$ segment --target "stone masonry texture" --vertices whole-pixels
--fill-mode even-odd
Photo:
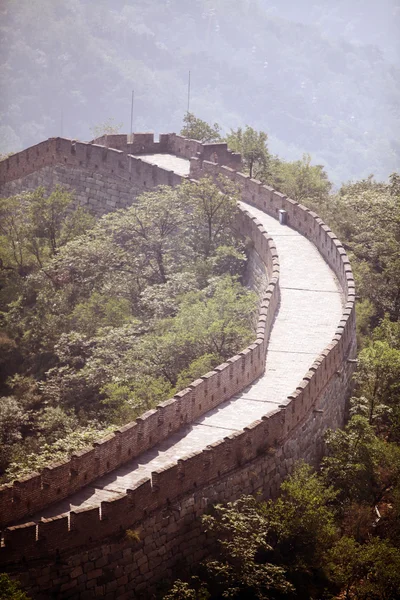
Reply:
[[[203,144],[171,134],[161,135],[157,143],[151,134],[107,136],[90,145],[55,137],[0,163],[0,195],[4,196],[43,185],[49,189],[59,183],[75,191],[76,202],[90,207],[97,216],[132,203],[140,191],[160,184],[177,185],[183,178],[225,175],[239,186],[242,200],[236,229],[252,241],[247,280],[260,297],[255,341],[248,348],[152,411],[65,462],[0,488],[0,522],[3,528],[0,563],[35,598],[149,598],[182,568],[193,565],[206,556],[208,542],[201,528],[200,517],[214,502],[233,500],[241,494],[260,492],[265,498],[276,496],[281,482],[300,458],[316,465],[323,452],[323,431],[343,426],[355,355],[354,281],[346,254],[340,242],[317,215],[278,192],[240,173],[240,156],[230,153],[225,144]],[[282,227],[277,220],[279,209],[287,210],[288,225]]]

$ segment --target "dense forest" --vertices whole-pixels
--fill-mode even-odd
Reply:
[[[93,139],[91,128],[111,117],[125,132],[129,130],[131,91],[135,93],[133,130],[159,132],[178,131],[187,106],[188,71],[191,71],[190,109],[205,120],[220,122],[223,132],[249,124],[258,129],[268,131],[271,151],[288,160],[295,160],[305,152],[310,153],[318,164],[324,164],[331,181],[337,186],[347,179],[361,179],[372,173],[382,181],[399,168],[400,86],[398,62],[398,36],[400,12],[392,0],[377,4],[372,1],[341,2],[290,0],[273,4],[267,0],[195,0],[189,3],[182,0],[86,0],[36,0],[4,1],[0,8],[0,80],[1,84],[0,153],[16,151],[55,135],[81,139]]]
[[[244,496],[227,505],[217,505],[203,519],[203,527],[214,543],[210,557],[193,572],[176,581],[172,589],[162,595],[166,600],[238,598],[274,600],[297,598],[305,599],[394,600],[400,598],[400,271],[400,175],[394,172],[387,183],[377,182],[372,176],[357,182],[342,185],[337,193],[331,193],[331,184],[322,168],[311,164],[310,156],[305,155],[302,160],[287,162],[269,154],[266,133],[248,128],[230,132],[229,144],[243,153],[245,168],[287,194],[317,211],[338,235],[344,244],[351,260],[357,284],[357,337],[359,350],[354,392],[350,401],[348,422],[344,430],[328,431],[325,437],[325,455],[317,473],[307,464],[299,463],[290,477],[282,484],[279,499],[265,502],[251,496]],[[184,127],[199,135],[219,135],[218,123],[211,128],[189,114]]]
[[[208,179],[203,179],[195,186],[187,182],[174,189],[164,186],[143,194],[132,207],[109,214],[96,222],[82,209],[70,211],[72,196],[59,187],[48,197],[43,188],[0,201],[0,443],[0,476],[5,480],[13,479],[69,455],[118,425],[124,424],[166,399],[246,346],[252,339],[257,296],[241,285],[246,261],[244,241],[233,230],[238,193],[226,179],[217,186]]]

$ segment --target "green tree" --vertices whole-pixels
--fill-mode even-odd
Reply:
[[[247,125],[244,130],[240,128],[231,131],[226,138],[228,145],[230,149],[241,154],[244,168],[248,172],[250,177],[265,179],[270,160],[270,155],[268,151],[267,142],[268,137],[266,133],[262,131],[257,131]]]
[[[299,203],[307,203],[314,207],[327,200],[329,192],[332,186],[322,165],[311,165],[311,156],[308,154],[304,154],[301,160],[289,162],[275,158],[271,162],[269,183],[283,193]]]
[[[325,556],[332,544],[337,534],[336,517],[334,505],[337,494],[331,485],[325,485],[324,481],[306,463],[298,463],[293,472],[281,485],[281,496],[274,502],[270,501],[266,508],[266,514],[269,525],[269,531],[268,538],[274,550],[274,561],[286,568],[288,579],[294,584],[299,595],[307,594],[307,590],[314,590],[327,584],[324,572]]]
[[[166,600],[208,600],[210,597],[210,595],[206,588],[196,576],[192,576],[190,584],[179,579],[174,582],[174,584],[167,594],[163,598]]]
[[[18,582],[14,581],[5,573],[0,573],[0,600],[29,600],[29,597],[22,591],[20,586]]]
[[[3,384],[4,394],[29,415],[28,422],[18,429],[7,428],[14,435],[6,439],[3,469],[12,460],[8,473],[15,473],[17,458],[24,465],[41,465],[52,445],[70,437],[72,428],[82,432],[93,423],[95,430],[109,423],[122,424],[171,396],[178,385],[184,385],[220,363],[251,341],[256,298],[225,272],[242,273],[245,256],[233,230],[233,221],[236,204],[235,190],[225,180],[216,185],[209,179],[181,189],[162,187],[142,195],[132,207],[109,214],[98,220],[91,229],[81,234],[53,220],[55,207],[61,212],[65,207],[58,195],[51,203],[39,191],[36,196],[41,222],[17,205],[22,225],[33,232],[37,251],[30,255],[25,244],[23,257],[32,270],[19,279],[10,302],[9,291],[5,294],[5,309],[1,316],[4,333],[0,338],[5,355],[1,364],[3,374],[12,376],[18,368],[22,379],[29,375],[39,382],[37,394],[18,394],[11,378]],[[48,225],[40,230],[42,220]]]
[[[136,418],[149,409],[154,408],[161,402],[172,396],[174,391],[170,383],[162,376],[157,377],[148,375],[138,372],[137,376],[133,378],[122,379],[116,375],[111,382],[105,384],[99,391],[105,396],[101,403],[106,409],[106,415],[107,421],[120,425],[122,425]]]
[[[173,323],[173,330],[177,332],[185,332],[185,337],[203,350],[199,354],[215,354],[225,360],[234,354],[238,349],[246,346],[252,338],[252,331],[251,327],[256,305],[256,295],[242,287],[239,283],[226,276],[212,284],[202,292],[188,294],[181,304],[180,309]]]
[[[219,354],[211,354],[207,353],[197,358],[192,361],[187,368],[181,370],[177,379],[176,386],[177,391],[184,389],[188,385],[201,376],[212,370],[217,365],[220,360]]]
[[[244,348],[251,340],[253,335],[251,326],[257,299],[254,294],[246,290],[238,283],[227,276],[217,280],[202,291],[188,293],[182,299],[176,316],[172,319],[166,319],[159,322],[152,333],[144,336],[134,351],[135,360],[141,363],[141,370],[154,376],[161,373],[174,387],[182,370],[184,378],[194,368],[193,361],[205,355],[216,356],[215,366],[230,357],[240,348]],[[208,370],[211,363],[207,363]]]
[[[375,599],[384,600],[395,600],[400,598],[400,551],[386,540],[382,540],[378,538],[372,539],[364,544],[360,544],[352,538],[344,536],[337,542],[329,553],[328,562],[328,568],[333,579],[345,593],[345,598],[349,600],[364,600]]]
[[[22,438],[22,430],[27,421],[27,417],[24,413],[23,408],[15,397],[0,397],[0,472],[4,469],[10,459],[12,452],[12,446]]]
[[[90,128],[91,133],[95,139],[100,137],[104,135],[108,135],[117,134],[121,131],[123,124],[122,122],[116,122],[114,118],[110,117],[104,121],[95,125]]]
[[[180,187],[179,193],[183,203],[190,215],[190,240],[193,250],[207,258],[216,251],[220,245],[234,245],[234,237],[232,229],[237,209],[238,193],[230,181],[223,177],[219,177],[216,185],[210,177],[205,177],[194,185],[189,182],[184,182]]]
[[[328,431],[325,439],[328,453],[322,462],[322,473],[326,482],[330,483],[338,492],[344,502],[370,502],[374,499],[375,476],[375,469],[378,458],[376,444],[377,440],[372,428],[364,417],[356,416],[351,419],[344,430]]]
[[[17,269],[20,275],[24,275],[30,272],[33,266],[42,268],[48,259],[55,255],[63,245],[75,237],[82,234],[93,224],[93,220],[83,208],[79,207],[71,211],[74,196],[59,186],[47,197],[44,187],[39,187],[33,192],[0,200],[0,266],[4,269]]]
[[[381,341],[377,340],[372,342],[359,353],[358,360],[358,367],[355,378],[357,383],[360,396],[366,399],[368,408],[367,418],[370,424],[376,423],[381,425],[390,420],[390,411],[399,404],[400,398],[400,349],[392,348],[387,341]]]
[[[104,327],[120,327],[132,318],[130,303],[127,298],[117,298],[104,295],[94,291],[87,301],[76,305],[71,314],[72,328],[93,337],[98,330]]]
[[[327,454],[322,461],[322,474],[326,482],[332,485],[337,492],[342,507],[345,511],[351,504],[372,506],[383,499],[390,489],[398,486],[400,473],[400,449],[397,444],[387,442],[377,436],[365,417],[357,415],[351,418],[344,430],[328,431],[326,435]]]
[[[187,138],[197,140],[203,143],[217,142],[222,140],[220,133],[221,129],[217,122],[211,125],[194,115],[193,113],[187,112],[182,120],[184,124],[180,132],[181,135]]]
[[[160,186],[156,189],[142,194],[134,205],[127,210],[108,215],[104,222],[105,228],[111,230],[115,242],[122,245],[132,253],[139,255],[152,283],[166,283],[170,272],[178,269],[185,259],[185,213],[178,193],[175,189],[168,186]]]
[[[31,473],[36,472],[51,464],[68,460],[74,452],[87,448],[97,440],[112,433],[115,427],[102,427],[99,422],[93,420],[83,425],[75,427],[73,431],[68,432],[65,436],[50,443],[45,442],[35,448],[30,453],[28,445],[18,447],[13,457],[13,462],[10,463],[5,473],[5,477],[7,481],[13,481]]]
[[[362,300],[369,299],[375,310],[370,319],[370,326],[376,326],[387,312],[391,321],[398,321],[400,316],[400,196],[394,193],[395,188],[392,184],[378,183],[371,176],[358,182],[343,185],[338,194],[329,198],[329,202],[319,206],[318,210],[345,245],[352,261],[358,293]]]
[[[202,517],[206,532],[211,533],[218,541],[218,558],[207,560],[205,564],[207,576],[211,578],[213,586],[225,597],[232,598],[250,598],[271,600],[290,596],[293,591],[293,587],[286,578],[285,569],[267,561],[264,557],[273,549],[267,541],[268,526],[262,506],[251,496],[243,496],[237,501],[224,505],[217,505],[213,508],[216,513]]]

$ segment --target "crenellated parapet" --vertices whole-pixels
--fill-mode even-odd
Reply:
[[[0,488],[0,518],[3,529],[3,543],[0,549],[0,563],[12,565],[21,559],[49,558],[56,552],[71,552],[88,545],[92,545],[129,528],[151,523],[167,508],[195,497],[193,519],[200,512],[198,496],[210,496],[223,485],[238,488],[242,493],[254,491],[257,476],[264,486],[271,479],[275,490],[293,464],[292,447],[299,447],[298,457],[315,458],[315,449],[311,442],[306,449],[303,440],[312,440],[315,431],[342,424],[355,350],[355,288],[350,264],[343,246],[326,224],[313,212],[270,187],[239,172],[240,156],[230,152],[224,144],[204,144],[172,134],[161,135],[157,143],[151,134],[134,134],[133,138],[122,134],[94,140],[103,144],[86,144],[56,137],[0,162],[0,182],[7,183],[49,166],[60,165],[105,173],[109,176],[150,187],[160,184],[175,185],[183,180],[181,176],[140,159],[140,154],[169,153],[190,159],[190,179],[196,180],[205,175],[213,177],[223,174],[238,186],[242,200],[277,218],[280,210],[286,211],[288,225],[312,241],[338,278],[344,294],[343,313],[332,340],[314,362],[291,395],[287,397],[276,411],[201,451],[189,455],[156,472],[119,497],[96,506],[41,521],[8,526],[79,490],[101,476],[140,455],[249,385],[264,371],[270,333],[279,304],[279,262],[274,242],[260,223],[245,210],[241,210],[237,218],[237,230],[252,240],[254,248],[265,267],[269,283],[261,298],[255,341],[247,348],[160,405],[65,462],[53,465],[36,474]],[[320,422],[316,421],[315,412],[322,405],[325,411]]]
[[[238,170],[241,168],[241,154],[233,152],[229,150],[226,142],[222,142],[202,143],[196,140],[188,139],[175,133],[165,134],[160,134],[159,141],[154,141],[154,133],[136,133],[132,134],[116,134],[104,135],[92,141],[91,144],[99,144],[107,147],[114,148],[129,154],[137,155],[146,154],[167,153],[190,160],[193,156],[201,161],[208,160]]]
[[[176,395],[110,435],[94,443],[92,447],[73,455],[71,460],[45,468],[42,472],[0,487],[0,511],[2,526],[12,523],[72,494],[101,476],[138,456],[242,390],[264,372],[268,340],[279,301],[279,262],[274,243],[257,219],[243,211],[239,213],[236,226],[240,233],[252,238],[255,250],[264,262],[269,278],[269,283],[260,300],[259,315],[254,342],[241,352],[191,384]],[[152,473],[151,479],[131,490],[117,501],[102,503],[101,508],[71,512],[70,518],[64,516],[31,524],[6,528],[4,532],[4,545],[0,549],[0,562],[15,561],[18,555],[40,556],[56,546],[60,550],[83,544],[82,535],[76,533],[79,523],[84,523],[87,518],[84,534],[93,540],[117,531],[180,495],[184,490],[203,485],[215,471],[209,469],[197,471],[197,463],[204,461],[213,464],[220,476],[234,467],[239,448],[245,438],[236,435],[225,438],[227,444],[220,457],[221,443],[216,444],[212,452],[199,453],[182,461],[159,473]],[[271,415],[258,430],[257,453],[263,444],[275,444],[283,433],[274,426],[275,420]],[[253,437],[254,424],[244,431],[247,440]],[[170,474],[172,478],[166,487],[163,483]],[[168,500],[164,499],[165,489],[169,490]],[[141,497],[149,492],[145,502]],[[127,502],[131,508],[127,510]]]

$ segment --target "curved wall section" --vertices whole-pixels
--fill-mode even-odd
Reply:
[[[34,513],[76,492],[96,479],[138,456],[231,397],[260,376],[264,370],[269,335],[279,300],[279,264],[274,243],[257,220],[245,211],[239,211],[235,225],[241,234],[252,239],[255,250],[263,262],[270,282],[260,297],[260,309],[254,342],[240,353],[194,382],[171,399],[164,402],[140,417],[97,442],[90,448],[73,455],[70,461],[55,464],[25,478],[0,487],[0,523],[2,527]],[[12,546],[12,535],[6,531],[5,538]]]
[[[0,561],[11,570],[22,557],[29,562],[22,577],[25,588],[38,598],[57,592],[59,597],[90,598],[96,594],[119,598],[133,590],[149,594],[158,579],[173,575],[178,561],[197,562],[207,551],[207,542],[201,531],[198,518],[212,502],[231,500],[243,493],[261,492],[272,497],[298,458],[316,462],[322,452],[322,431],[343,425],[356,348],[355,339],[354,282],[349,261],[339,240],[315,213],[269,187],[247,177],[228,166],[206,160],[207,153],[215,159],[209,147],[205,150],[176,136],[169,143],[175,145],[175,153],[192,152],[190,178],[197,179],[204,175],[215,176],[222,173],[238,185],[243,200],[276,217],[281,209],[287,212],[288,224],[312,241],[336,274],[345,295],[343,314],[331,342],[315,361],[293,392],[276,411],[233,434],[156,472],[119,497],[95,507],[56,517],[5,529]],[[245,386],[262,372],[269,334],[279,301],[279,267],[274,244],[257,220],[244,211],[238,218],[238,230],[250,237],[271,278],[261,305],[256,340],[252,345],[163,404],[66,463],[55,465],[43,473],[2,488],[0,494],[0,511],[5,525],[85,485],[88,479],[112,469],[169,434]],[[90,165],[131,181],[146,172],[146,182],[176,184],[181,178],[116,150],[88,144],[74,144],[67,140],[48,140],[48,150],[42,149],[50,164],[69,164],[85,168]],[[8,167],[0,163],[0,176],[3,182],[42,168],[35,149],[28,149],[18,160],[15,156]],[[126,540],[124,533],[129,527],[140,531],[140,541],[133,543]],[[56,550],[64,556],[62,565],[52,560]],[[110,576],[104,580],[103,566]]]

